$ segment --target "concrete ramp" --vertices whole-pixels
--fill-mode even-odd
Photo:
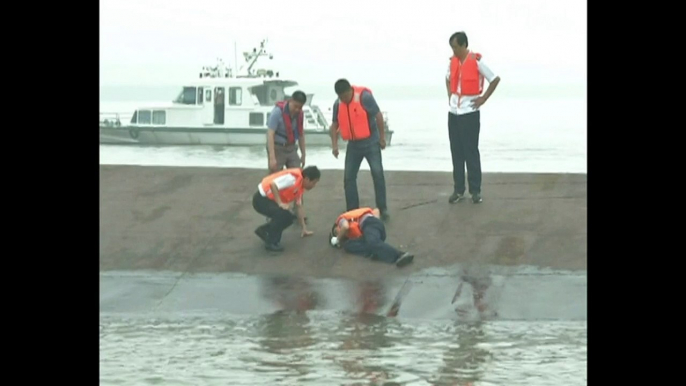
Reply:
[[[453,189],[450,173],[418,172],[386,172],[386,179],[391,220],[387,224],[388,242],[415,253],[415,264],[401,269],[348,254],[329,246],[327,234],[335,217],[345,209],[342,170],[324,170],[319,185],[305,195],[305,206],[313,236],[301,239],[299,225],[287,229],[281,241],[286,250],[277,254],[267,252],[252,231],[266,220],[252,209],[251,198],[265,172],[251,169],[101,166],[100,234],[101,313],[222,312],[252,314],[288,309],[343,311],[360,311],[359,299],[375,292],[384,299],[374,301],[370,312],[383,314],[401,288],[405,286],[400,316],[434,319],[491,315],[500,319],[586,319],[587,175],[571,174],[485,174],[483,178],[483,203],[476,205],[468,201],[450,205],[446,200]],[[374,205],[373,187],[368,171],[360,171],[358,182],[362,205]],[[488,305],[488,312],[475,312],[477,298]],[[452,302],[458,283],[467,283],[458,299]]]
[[[183,272],[238,272],[262,274],[292,274],[326,277],[386,276],[398,269],[333,250],[327,243],[327,234],[336,216],[345,209],[342,171],[323,170],[321,183],[305,195],[305,206],[313,236],[301,240],[297,224],[285,231],[282,243],[287,250],[280,254],[268,253],[252,231],[266,220],[252,209],[251,198],[264,173],[260,170],[242,169],[113,166],[100,166],[101,177],[100,270],[161,270]],[[416,172],[386,172],[389,207],[392,217],[387,225],[388,241],[416,254],[415,264],[402,270],[406,273],[432,267],[468,263],[512,266],[525,265],[571,270],[586,270],[587,218],[586,174],[485,174],[483,178],[483,203],[475,205],[468,201],[450,205],[446,201],[453,188],[450,173]],[[361,205],[375,205],[370,173],[361,170],[359,177]]]

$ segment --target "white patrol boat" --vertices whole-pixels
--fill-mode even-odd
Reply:
[[[266,56],[273,60],[273,55],[268,53],[265,48],[266,40],[262,40],[259,50],[255,48],[250,52],[244,52],[245,70],[239,75],[221,61],[213,68],[204,67],[198,78],[184,85],[175,100],[166,106],[154,106],[137,108],[133,113],[100,113],[100,144],[175,145],[249,146],[265,145],[268,119],[276,103],[288,98],[285,88],[296,86],[299,82],[279,78],[279,73],[272,70],[262,69],[253,69],[259,58]],[[304,107],[304,132],[307,146],[330,146],[331,142],[329,131],[331,110],[325,115],[318,106],[312,104],[313,94],[309,93]],[[393,132],[388,129],[387,113],[383,112],[386,123],[386,143],[390,146]],[[344,147],[346,143],[339,136],[339,146]]]

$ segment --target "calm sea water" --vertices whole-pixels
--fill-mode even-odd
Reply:
[[[480,146],[483,170],[487,172],[536,172],[587,173],[587,141],[587,114],[585,90],[569,86],[530,88],[521,95],[503,85],[482,109],[482,126],[480,136]],[[443,98],[444,90],[432,90],[434,95],[427,95],[426,89],[415,92],[395,92],[382,88],[377,97],[380,107],[389,113],[390,128],[395,131],[391,146],[384,151],[384,167],[389,170],[425,170],[448,171],[452,169],[447,130],[447,98]],[[124,164],[264,168],[266,155],[263,145],[251,148],[177,147],[128,147],[100,145],[101,164]],[[175,96],[176,88],[157,90],[101,92],[101,112],[132,112],[137,106],[168,102]],[[334,158],[328,148],[310,148],[307,153],[307,163],[330,169],[342,169],[344,157]],[[314,103],[327,110],[333,101],[330,90],[321,88],[323,96],[315,94]],[[127,96],[135,101],[121,101]],[[363,169],[368,171],[368,166],[363,162]],[[145,99],[146,95],[158,99]],[[164,92],[169,98],[160,97]]]
[[[464,323],[453,321],[407,321],[381,317],[358,317],[337,313],[311,312],[306,314],[282,313],[255,316],[193,317],[163,317],[144,319],[133,317],[101,317],[100,336],[100,363],[101,385],[332,385],[375,384],[432,385],[557,385],[574,386],[587,384],[587,322],[512,322]]]

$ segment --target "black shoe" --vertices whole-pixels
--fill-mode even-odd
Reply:
[[[265,249],[269,251],[278,252],[282,251],[285,249],[278,243],[265,243]]]
[[[265,242],[266,242],[267,238],[267,224],[264,224],[255,229],[254,233],[262,240]]]
[[[405,252],[397,259],[395,263],[398,268],[400,268],[412,263],[414,256],[408,252]]]
[[[386,211],[382,211],[380,214],[380,219],[385,222],[389,220],[390,218],[390,216],[387,210]]]
[[[478,193],[474,193],[476,194],[472,194],[472,200],[474,204],[477,204],[482,202],[483,201],[480,194]]]
[[[448,202],[452,204],[453,203],[461,201],[464,197],[464,196],[462,193],[454,192],[449,198]]]

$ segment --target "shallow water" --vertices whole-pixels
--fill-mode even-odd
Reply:
[[[556,272],[526,268],[492,269],[471,270],[467,277],[436,269],[377,282],[278,276],[266,277],[231,274],[198,274],[143,272],[110,272],[101,274],[100,369],[101,385],[146,384],[183,385],[263,385],[399,384],[420,385],[540,385],[585,385],[587,371],[586,275],[582,272]],[[478,288],[482,288],[486,310],[480,314],[475,301]],[[456,285],[464,280],[463,289],[453,301]],[[400,306],[397,313],[390,313],[397,298]]]
[[[475,385],[585,385],[587,373],[587,323],[583,321],[497,321],[481,323],[466,323],[448,320],[434,321],[406,320],[373,315],[356,316],[351,314],[323,311],[304,314],[278,312],[267,315],[244,317],[226,315],[219,317],[140,317],[102,316],[100,330],[101,370],[101,385],[131,384],[196,385],[200,384],[233,385],[283,384],[303,385],[351,384],[369,384],[373,381],[395,382],[414,385],[465,385],[471,381]]]

